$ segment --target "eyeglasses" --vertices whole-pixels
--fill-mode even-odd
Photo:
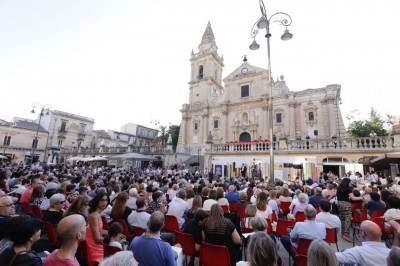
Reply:
[[[66,202],[64,201],[60,201],[59,204],[64,204]]]
[[[14,205],[15,204],[11,203],[7,205],[0,205],[0,207],[14,207]]]

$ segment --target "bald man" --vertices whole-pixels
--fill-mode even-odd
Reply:
[[[386,265],[386,259],[389,255],[390,249],[386,247],[385,243],[381,242],[381,237],[382,233],[379,226],[373,222],[369,221],[362,222],[360,227],[362,234],[366,241],[362,242],[362,246],[358,246],[348,249],[347,249],[342,252],[336,252],[336,256],[339,264],[356,264],[366,266]]]
[[[46,266],[64,265],[71,266],[78,266],[80,265],[75,256],[78,247],[80,242],[84,241],[86,236],[86,222],[83,216],[75,214],[76,215],[71,215],[64,218],[60,221],[57,227],[57,231],[61,244],[60,249],[54,250],[48,257],[45,261],[43,265]]]

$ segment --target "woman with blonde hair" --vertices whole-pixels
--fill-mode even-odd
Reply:
[[[292,200],[292,198],[288,189],[289,188],[283,188],[282,191],[282,195],[280,195],[279,200],[281,202],[291,202]]]
[[[73,202],[67,210],[63,213],[63,217],[67,217],[67,216],[75,214],[79,214],[82,215],[87,221],[88,215],[89,198],[86,196],[78,196]]]
[[[338,264],[337,259],[335,253],[330,247],[324,240],[313,240],[308,250],[307,258],[308,266],[337,266]]]
[[[211,206],[210,215],[206,220],[204,225],[203,234],[203,240],[204,242],[216,245],[221,245],[227,247],[230,257],[231,264],[234,266],[241,256],[240,245],[240,237],[234,225],[230,219],[224,217],[224,214],[221,206],[216,203]]]
[[[256,216],[260,216],[266,219],[268,218],[269,219],[272,221],[272,212],[273,212],[272,208],[268,205],[268,201],[267,194],[264,192],[260,192],[260,193],[257,198],[256,205],[257,209]]]
[[[187,218],[189,219],[193,219],[196,212],[198,210],[202,208],[202,197],[198,195],[194,197],[192,204],[192,208],[189,209],[187,213]]]
[[[249,231],[244,229],[252,229],[251,223],[252,219],[256,216],[257,211],[257,207],[255,205],[251,204],[250,204],[246,206],[245,213],[246,217],[242,220],[243,222],[243,228],[245,231]]]

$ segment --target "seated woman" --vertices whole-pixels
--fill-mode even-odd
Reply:
[[[287,188],[283,188],[282,191],[282,195],[280,195],[279,200],[279,202],[291,202],[292,200],[292,198],[288,189]]]
[[[251,204],[248,204],[245,210],[246,217],[242,220],[243,222],[243,227],[244,232],[252,231],[253,230],[251,224],[252,219],[256,216],[257,211],[257,207],[255,205]]]
[[[193,219],[195,214],[197,211],[198,210],[202,208],[202,197],[198,195],[194,197],[192,204],[192,206],[188,211],[186,215],[187,218],[189,219]]]
[[[268,204],[271,208],[277,217],[279,217],[279,213],[280,209],[279,208],[280,204],[279,200],[276,199],[277,193],[275,190],[271,190],[269,196]]]
[[[206,219],[203,230],[203,241],[212,244],[217,245],[221,245],[227,247],[230,257],[231,264],[234,266],[241,256],[240,245],[240,237],[236,229],[234,224],[228,219],[224,217],[224,214],[221,206],[216,203],[211,206],[210,214],[209,218]]]
[[[62,218],[64,211],[63,206],[64,208],[65,199],[66,201],[65,195],[58,193],[53,195],[50,199],[50,208],[44,212],[43,219],[43,221],[46,221],[51,223],[56,226],[60,221]]]
[[[227,199],[225,198],[224,193],[224,189],[222,187],[218,187],[217,190],[217,199],[216,199],[218,204],[222,206],[229,206],[229,203]]]
[[[203,202],[203,209],[206,211],[210,211],[212,205],[214,204],[218,204],[216,200],[217,196],[217,191],[215,190],[210,190],[209,192],[208,199]]]
[[[40,206],[45,199],[45,188],[42,186],[38,186],[33,189],[32,194],[30,200],[30,205],[33,205]]]
[[[65,217],[73,214],[77,214],[82,215],[87,221],[88,215],[89,198],[86,196],[78,196],[73,202],[67,210],[63,213],[63,217]]]
[[[337,266],[338,264],[337,259],[335,255],[335,253],[330,247],[324,240],[313,240],[308,250],[307,257],[308,262],[308,266],[317,266],[321,265],[330,266]]]
[[[104,238],[104,243],[110,245],[110,246],[114,246],[119,248],[125,250],[127,249],[127,245],[122,245],[122,243],[126,242],[126,240],[123,236],[122,234],[123,230],[122,226],[118,223],[114,223],[109,227],[108,232],[108,236],[107,234]]]
[[[396,196],[392,195],[387,199],[389,209],[385,212],[383,216],[385,220],[385,227],[387,230],[391,227],[390,226],[388,222],[391,221],[400,220],[400,198]]]
[[[128,207],[126,205],[127,201],[129,198],[127,193],[126,192],[122,192],[118,194],[116,198],[110,214],[110,216],[113,220],[113,222],[114,222],[120,219],[123,219],[128,226],[128,220],[128,216],[131,214],[132,210]],[[127,229],[130,229],[129,225]]]
[[[165,213],[166,209],[165,207],[166,203],[166,202],[163,198],[163,196],[161,192],[157,191],[152,193],[152,200],[149,204],[148,206],[148,210],[153,211],[160,211],[164,213]]]
[[[269,219],[272,221],[272,209],[268,204],[267,194],[264,192],[260,192],[260,193],[257,198],[256,203],[257,210],[256,215],[256,216],[260,216],[266,219],[268,218]]]
[[[7,249],[0,255],[0,259],[1,265],[27,265],[38,266],[42,265],[42,261],[40,257],[36,254],[30,251],[33,244],[40,239],[41,231],[41,223],[39,219],[27,217],[26,219],[20,219],[19,221],[20,223],[15,226],[13,231],[11,235],[11,240],[13,243],[13,245]]]
[[[278,262],[278,250],[276,245],[274,241],[264,232],[260,231],[253,234],[247,248],[246,252],[247,258],[247,262],[241,261],[236,264],[238,266],[244,266],[248,265],[253,266],[257,266],[261,265],[266,266],[276,266]]]
[[[245,207],[250,203],[247,200],[247,193],[245,192],[240,192],[239,196],[239,200],[237,206],[238,207]]]

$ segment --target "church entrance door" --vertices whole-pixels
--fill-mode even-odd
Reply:
[[[239,138],[239,141],[249,141],[251,140],[251,136],[250,135],[248,132],[245,132],[241,134]]]

